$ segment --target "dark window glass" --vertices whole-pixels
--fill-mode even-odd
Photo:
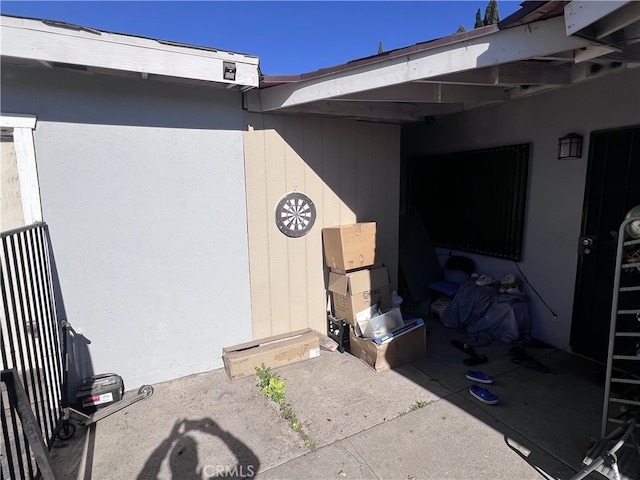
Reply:
[[[513,260],[521,260],[529,159],[529,144],[518,145],[416,158],[411,160],[411,203],[413,208],[419,212],[433,242],[437,246]]]

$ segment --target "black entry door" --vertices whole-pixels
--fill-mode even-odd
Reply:
[[[574,352],[600,361],[606,361],[610,324],[618,229],[628,211],[633,207],[640,204],[640,125],[629,128],[597,132],[591,134],[581,237],[579,241],[579,254],[571,333],[571,345]]]

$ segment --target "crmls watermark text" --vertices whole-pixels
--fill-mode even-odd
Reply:
[[[222,465],[208,465],[203,468],[203,474],[207,477],[216,477],[249,478],[253,477],[256,473],[253,465],[235,465],[231,467]]]

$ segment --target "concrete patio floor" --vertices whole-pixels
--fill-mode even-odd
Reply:
[[[592,439],[599,437],[602,405],[604,366],[552,348],[526,348],[529,354],[552,370],[549,374],[512,363],[508,353],[511,346],[495,342],[475,350],[489,358],[488,363],[473,368],[496,377],[489,389],[501,398],[497,405],[484,405],[468,393],[472,382],[464,378],[468,368],[462,361],[468,356],[451,345],[451,339],[464,340],[464,335],[444,327],[435,319],[427,319],[427,357],[392,371],[376,373],[362,361],[346,353],[322,351],[320,357],[273,370],[286,382],[286,398],[313,444],[310,449],[279,414],[276,404],[258,393],[256,376],[230,381],[223,368],[155,385],[153,396],[132,405],[87,428],[79,428],[72,440],[56,442],[50,455],[61,479],[174,479],[229,478],[300,479],[538,479],[543,478],[570,479],[577,471]],[[604,478],[594,473],[589,478]]]

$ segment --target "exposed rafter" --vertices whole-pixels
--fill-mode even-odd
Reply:
[[[632,0],[612,0],[595,2],[582,0],[574,0],[565,5],[566,35],[575,35],[588,28],[592,30],[588,36],[601,40],[615,32],[640,20],[640,3]]]
[[[391,102],[403,102],[418,103],[422,102],[437,103],[454,103],[478,100],[507,100],[509,97],[504,88],[500,87],[468,85],[454,85],[439,83],[410,83],[405,85],[398,85],[340,97],[337,99],[346,101]]]
[[[451,84],[478,85],[490,85],[507,87],[520,85],[553,84],[566,84],[570,82],[570,65],[566,64],[550,69],[550,61],[559,61],[555,59],[545,59],[543,60],[530,60],[490,67],[464,72],[444,75],[432,80],[424,80],[424,82],[439,82]],[[573,57],[565,58],[563,62],[572,61]]]
[[[419,119],[418,108],[415,104],[410,104],[386,102],[376,102],[375,104],[354,102],[346,102],[331,100],[323,100],[306,105],[302,105],[285,109],[279,113],[295,113],[327,115],[341,117],[346,117],[391,122],[395,123],[399,121],[415,121]]]
[[[481,36],[458,44],[439,47],[388,61],[383,60],[374,67],[367,66],[352,70],[340,71],[332,75],[293,84],[281,85],[260,91],[262,110],[268,111],[324,99],[425,79],[432,79],[442,75],[462,72],[526,59],[535,56],[551,55],[555,52],[585,47],[590,44],[582,39],[566,37],[564,33],[564,22],[560,17],[547,21]]]
[[[367,119],[388,122],[420,121],[426,117],[450,114],[549,91],[640,65],[640,2],[611,0],[606,2],[574,0],[570,2],[526,2],[520,11],[496,26],[488,26],[320,70],[295,76],[266,76],[261,84],[261,89],[245,94],[245,106],[249,111],[290,113],[309,113]]]

